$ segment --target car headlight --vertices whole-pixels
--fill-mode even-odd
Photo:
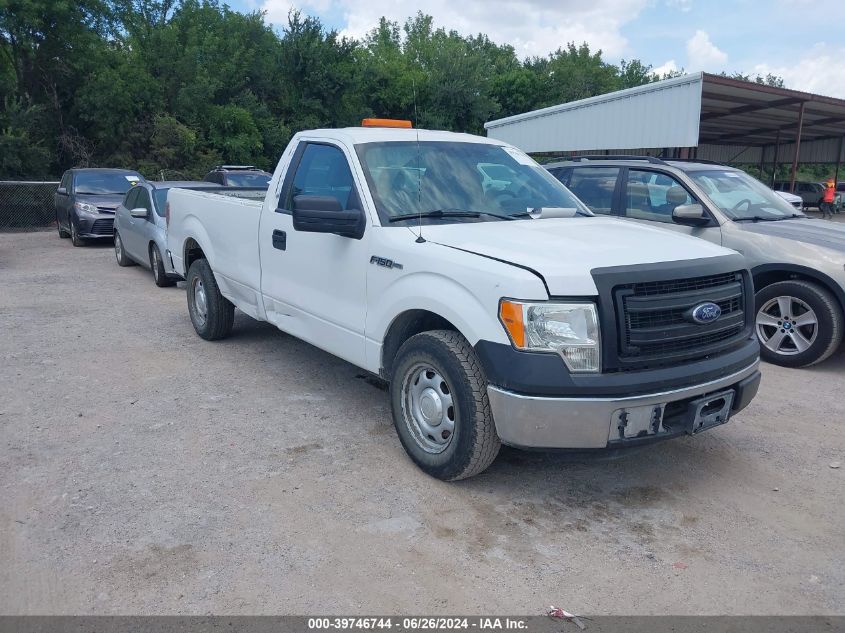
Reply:
[[[559,353],[571,372],[601,372],[600,334],[596,307],[594,303],[554,302],[523,302],[503,299],[500,303],[500,318],[514,346],[523,350]]]
[[[89,214],[94,215],[98,215],[99,211],[95,205],[90,203],[78,202],[74,203],[74,208],[78,211]]]

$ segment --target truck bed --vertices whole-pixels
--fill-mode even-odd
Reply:
[[[259,193],[262,201],[266,194],[266,190],[258,189],[227,188],[213,191],[198,191],[175,188],[168,193],[170,212],[167,243],[177,272],[186,277],[185,252],[194,245],[188,243],[189,238],[197,241],[213,270],[222,294],[249,313],[249,306],[258,306],[258,284],[260,280],[260,259],[257,244],[262,204],[261,200],[254,199]]]

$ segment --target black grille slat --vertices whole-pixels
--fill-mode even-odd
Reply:
[[[745,337],[746,322],[744,278],[740,271],[691,278],[641,282],[616,286],[613,291],[617,314],[619,361],[623,366],[633,364],[669,364],[717,352]],[[721,309],[721,316],[712,322],[700,324],[691,319],[690,314],[694,307],[705,302],[715,302]]]
[[[742,277],[737,273],[724,273],[724,274],[676,280],[647,282],[634,284],[630,286],[635,296],[648,296],[658,294],[666,294],[706,289],[737,282]]]
[[[113,218],[103,218],[95,220],[91,229],[91,234],[96,235],[112,235],[114,220]]]

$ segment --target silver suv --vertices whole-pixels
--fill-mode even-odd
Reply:
[[[741,170],[702,161],[663,160],[652,157],[622,156],[596,156],[549,164],[544,166],[596,213],[618,216],[695,236],[736,250],[744,255],[753,274],[756,291],[756,332],[761,343],[761,355],[770,362],[789,367],[808,366],[826,359],[838,348],[843,336],[843,313],[845,309],[845,225],[807,218],[770,189]],[[671,327],[658,324],[669,333]]]

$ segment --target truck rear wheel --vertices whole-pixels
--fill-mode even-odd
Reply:
[[[227,337],[232,331],[234,316],[234,305],[221,294],[209,264],[205,259],[198,259],[192,263],[188,272],[186,282],[188,307],[191,320],[198,335],[207,340],[217,340]]]
[[[446,330],[437,330],[414,335],[401,346],[394,361],[390,392],[393,421],[404,448],[413,461],[426,473],[439,479],[451,481],[467,478],[484,471],[497,457],[500,446],[487,395],[487,380],[473,349],[459,333]]]

